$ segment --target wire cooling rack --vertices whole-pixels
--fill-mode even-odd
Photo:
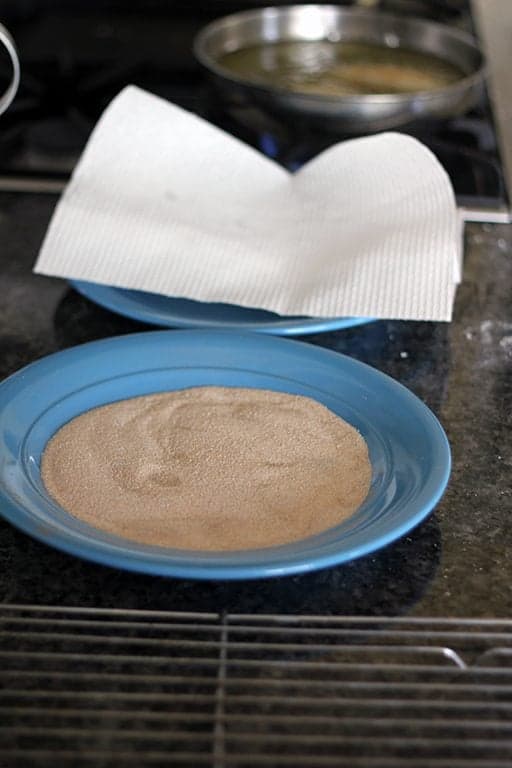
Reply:
[[[512,621],[344,617],[233,615],[0,605],[0,766],[31,766],[115,768],[156,766],[226,768],[254,768],[274,766],[357,768],[509,768],[512,763]]]

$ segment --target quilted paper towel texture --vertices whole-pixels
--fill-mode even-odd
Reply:
[[[442,320],[450,320],[456,287],[460,250],[460,225],[451,184],[443,168],[427,148],[411,137],[390,133],[338,143],[292,174],[246,145],[203,120],[162,99],[130,85],[117,96],[102,115],[56,209],[34,269],[37,273],[210,302],[222,302],[264,309],[285,315],[338,316]]]

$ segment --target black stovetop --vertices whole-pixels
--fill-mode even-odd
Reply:
[[[344,136],[314,134],[308,129],[292,130],[253,109],[221,106],[213,88],[192,55],[192,41],[198,30],[212,18],[255,4],[220,1],[214,2],[166,3],[74,3],[72,10],[63,3],[48,4],[35,1],[24,3],[25,12],[21,12],[17,3],[3,20],[10,26],[20,49],[23,76],[19,94],[7,114],[2,117],[0,136],[0,176],[63,180],[69,176],[99,115],[112,98],[127,84],[134,83],[201,115],[273,157],[292,170]],[[484,95],[479,105],[469,115],[449,121],[433,121],[406,129],[425,142],[438,157],[450,175],[460,205],[493,208],[507,206],[507,196],[500,168],[499,154],[488,97]],[[401,13],[418,14],[473,31],[467,0],[383,0],[381,8]]]

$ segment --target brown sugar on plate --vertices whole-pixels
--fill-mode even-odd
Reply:
[[[368,494],[372,471],[365,442],[356,429],[312,398],[268,390],[206,386],[148,395],[111,403],[85,412],[64,425],[49,441],[42,455],[42,478],[49,495],[70,514],[97,528],[137,542],[171,548],[218,551],[241,550],[273,546],[302,539],[337,525],[356,511]]]

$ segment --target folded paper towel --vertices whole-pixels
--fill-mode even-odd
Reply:
[[[100,119],[58,205],[35,266],[37,273],[210,302],[222,302],[287,314],[322,317],[367,316],[379,318],[450,320],[459,273],[460,223],[449,178],[430,151],[411,137],[390,133],[338,143],[293,174],[207,122],[159,98],[130,85],[117,96]]]

